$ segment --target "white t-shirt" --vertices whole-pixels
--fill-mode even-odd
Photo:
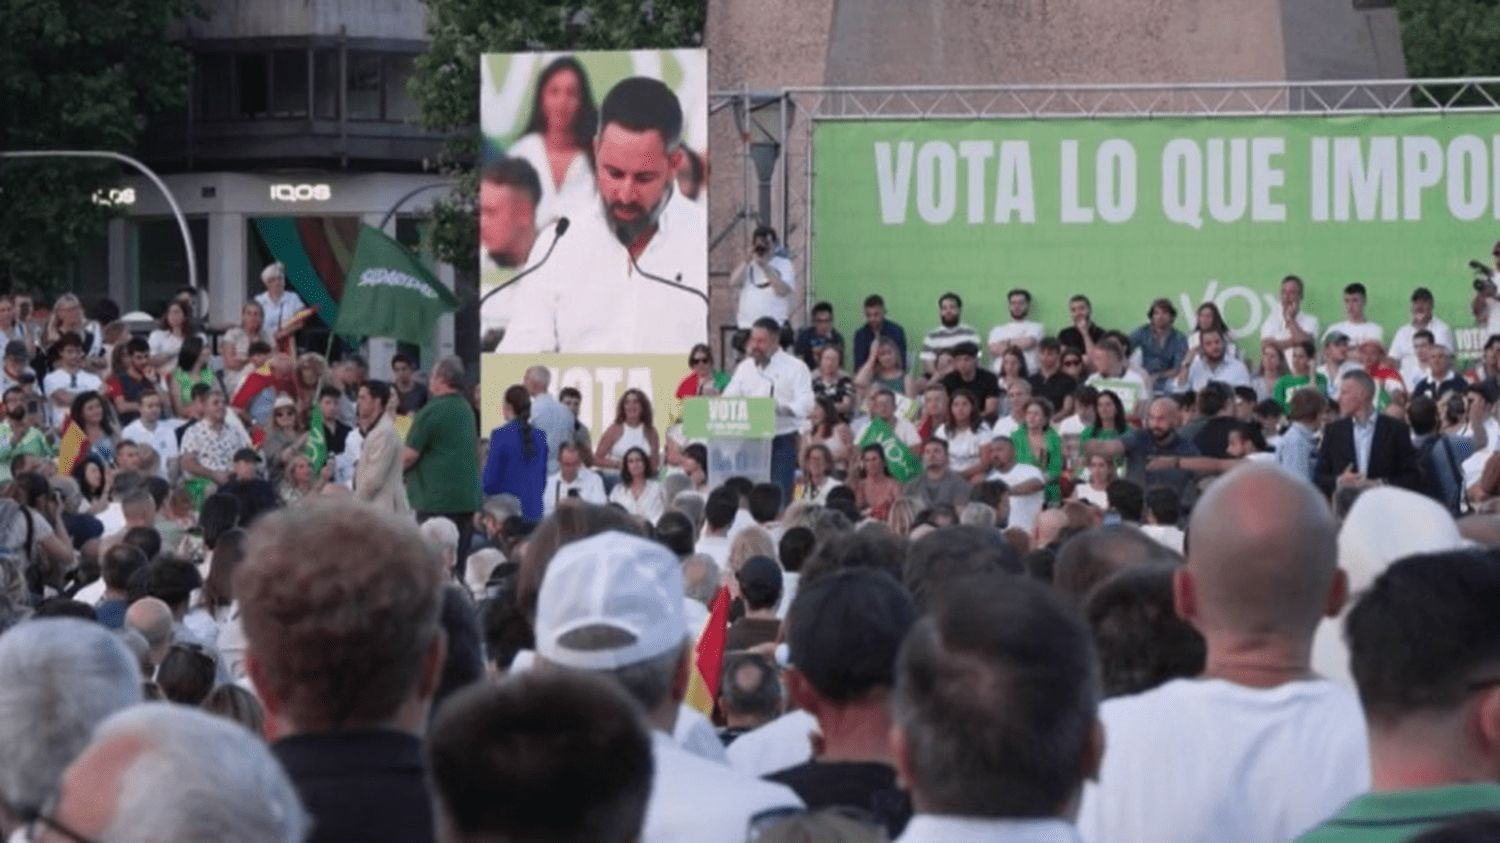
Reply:
[[[121,436],[124,440],[150,446],[157,452],[160,457],[158,475],[164,479],[169,478],[168,467],[169,460],[178,458],[178,444],[175,431],[182,424],[180,420],[158,419],[154,430],[148,430],[139,418],[123,429]]]
[[[1261,329],[1260,336],[1262,340],[1270,339],[1279,341],[1290,340],[1291,332],[1287,329],[1282,309],[1279,304],[1272,309]],[[1298,313],[1296,320],[1297,325],[1313,339],[1321,336],[1318,331],[1319,323],[1318,319],[1310,313],[1303,311]]]
[[[1020,427],[1020,423],[1012,416],[1006,415],[997,420],[990,434],[990,441],[1001,438],[1008,438],[1016,432]]]
[[[1360,323],[1355,323],[1345,320],[1333,324],[1324,332],[1324,336],[1335,331],[1343,333],[1350,338],[1350,344],[1353,349],[1368,340],[1375,340],[1384,344],[1384,332],[1381,326],[1367,320]]]
[[[1079,415],[1075,413],[1066,417],[1057,424],[1057,428],[1060,436],[1080,436],[1089,424]]]
[[[1409,323],[1398,328],[1391,341],[1389,352],[1390,356],[1398,361],[1404,377],[1407,370],[1417,369],[1419,365],[1413,342],[1413,335],[1420,330],[1426,330],[1432,333],[1434,342],[1451,350],[1456,350],[1455,336],[1450,326],[1442,320],[1433,316],[1425,328],[1418,328]]]
[[[798,765],[812,759],[811,735],[818,730],[817,720],[810,713],[799,709],[787,713],[737,738],[727,749],[730,766],[741,773],[759,777]]]
[[[1490,298],[1486,303],[1486,337],[1500,333],[1500,298]]]
[[[977,466],[980,462],[982,445],[992,440],[993,435],[988,426],[981,424],[979,428],[950,432],[945,425],[940,425],[934,433],[934,437],[945,440],[948,444],[949,466],[955,472],[964,472]]]
[[[1216,843],[1263,843],[1292,840],[1337,812],[1346,802],[1370,788],[1370,762],[1364,715],[1352,691],[1325,679],[1298,681],[1270,689],[1254,689],[1219,680],[1179,679],[1145,693],[1105,701],[1100,711],[1108,746],[1098,780],[1086,786],[1078,819],[1079,834],[1091,843],[1163,843],[1167,841],[1212,841]]]
[[[1218,381],[1234,387],[1251,385],[1251,376],[1245,364],[1239,360],[1226,355],[1221,361],[1217,369],[1212,368],[1205,357],[1195,357],[1188,369],[1187,388],[1200,392],[1209,382]]]
[[[1108,390],[1112,391],[1120,398],[1124,411],[1128,414],[1134,413],[1137,406],[1149,400],[1152,395],[1149,386],[1143,377],[1136,370],[1128,369],[1120,376],[1107,378],[1097,374],[1091,376],[1086,380],[1086,385],[1092,386],[1101,391]]]
[[[795,267],[789,259],[774,254],[767,262],[792,290],[786,295],[779,295],[761,270],[753,263],[747,268],[738,304],[736,322],[741,329],[749,329],[758,318],[771,317],[781,324],[787,320],[791,304],[796,294]]]
[[[1039,367],[1039,344],[1045,333],[1045,328],[1041,323],[1032,321],[1013,321],[993,327],[988,336],[988,345],[993,345],[998,342],[1013,342],[1020,339],[1029,338],[1034,340],[1031,347],[1023,351],[1028,372],[1035,373]],[[996,357],[992,363],[993,370],[998,374],[1002,367],[1003,357]]]
[[[1172,525],[1143,524],[1140,528],[1146,535],[1164,546],[1179,553],[1183,552],[1185,534],[1179,527]],[[1263,456],[1259,454],[1254,456]]]
[[[58,368],[49,373],[43,381],[43,392],[47,400],[47,405],[51,409],[50,420],[54,427],[61,428],[68,411],[66,407],[60,407],[52,401],[53,394],[61,390],[71,394],[75,397],[79,394],[88,391],[101,391],[103,384],[99,377],[81,368],[75,373],[69,373],[64,369]]]
[[[1015,527],[1030,531],[1045,502],[1045,477],[1039,468],[1028,464],[1017,463],[1008,471],[1003,472],[994,468],[985,479],[1003,481],[1012,489],[1019,484],[1033,480],[1044,481],[1044,486],[1033,493],[1024,495],[1009,493],[1010,511],[1008,527]]]
[[[764,781],[692,754],[663,733],[652,732],[655,769],[641,839],[644,843],[744,843],[752,819],[761,813],[781,808],[798,808],[804,805],[795,793],[785,786]]]
[[[895,437],[910,448],[919,448],[922,444],[921,436],[914,424],[898,413],[893,424],[890,425]],[[853,433],[853,437],[856,443],[860,441],[869,426],[871,417],[867,417],[859,422]]]
[[[620,504],[629,514],[645,519],[654,525],[665,510],[664,494],[659,481],[647,479],[639,498],[634,495],[629,487],[622,482],[616,485],[608,497],[608,502]]]

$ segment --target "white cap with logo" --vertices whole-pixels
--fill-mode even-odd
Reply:
[[[540,589],[535,630],[537,655],[554,664],[585,670],[612,670],[644,662],[683,646],[688,634],[681,571],[678,559],[660,544],[620,532],[608,532],[562,546],[549,564]],[[602,647],[569,645],[570,634],[586,628],[611,630],[615,642]]]

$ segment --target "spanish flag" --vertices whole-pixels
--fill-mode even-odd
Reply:
[[[706,716],[711,717],[716,703],[722,673],[730,604],[730,595],[727,587],[720,587],[711,606],[710,616],[697,645],[694,667],[690,677],[686,703]]]
[[[268,388],[272,387],[275,381],[268,361],[246,375],[246,376],[232,398],[230,406],[242,410],[247,410],[255,397]]]
[[[70,475],[76,463],[87,455],[91,446],[89,441],[81,426],[75,423],[70,416],[65,419],[58,447],[57,467],[61,475]]]

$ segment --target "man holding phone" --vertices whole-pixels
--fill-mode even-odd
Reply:
[[[548,478],[543,494],[544,514],[551,515],[566,499],[577,499],[590,504],[604,505],[607,501],[601,477],[595,472],[583,466],[582,456],[576,442],[564,442],[558,449],[558,472]]]

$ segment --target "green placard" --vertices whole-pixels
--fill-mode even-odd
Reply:
[[[687,439],[769,439],[774,437],[776,425],[774,400],[766,398],[692,398],[684,401],[683,433]]]
[[[937,324],[937,298],[949,289],[964,297],[964,320],[984,335],[1007,319],[1006,292],[1015,286],[1031,290],[1033,316],[1054,332],[1068,325],[1068,298],[1078,292],[1092,298],[1096,324],[1129,332],[1145,322],[1149,301],[1164,296],[1178,307],[1178,329],[1188,330],[1197,304],[1216,301],[1241,346],[1252,350],[1265,319],[1279,309],[1276,299],[1281,277],[1295,273],[1306,281],[1305,311],[1318,316],[1322,330],[1343,318],[1342,289],[1357,281],[1369,288],[1368,317],[1384,326],[1386,342],[1407,319],[1412,288],[1425,285],[1435,293],[1437,314],[1459,332],[1460,354],[1485,339],[1473,326],[1470,258],[1490,263],[1490,249],[1500,231],[1500,117],[1490,113],[1402,116],[945,121],[823,121],[815,127],[813,294],[832,303],[845,337],[860,325],[863,297],[878,292],[912,344]]]

